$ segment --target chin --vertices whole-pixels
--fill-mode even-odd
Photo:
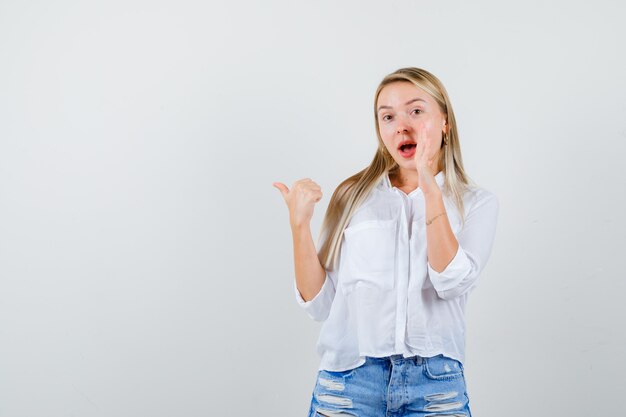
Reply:
[[[401,167],[407,169],[417,170],[414,160],[412,159],[406,160],[408,159],[403,158],[400,156],[397,160],[396,158],[396,163]]]

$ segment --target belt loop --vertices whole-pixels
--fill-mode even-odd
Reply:
[[[417,365],[422,365],[423,363],[423,358],[421,356],[417,355],[416,357],[416,361]]]

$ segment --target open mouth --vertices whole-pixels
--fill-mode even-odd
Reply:
[[[413,143],[407,143],[402,145],[399,148],[401,152],[405,152],[415,148],[417,144]]]
[[[405,158],[412,158],[415,153],[416,145],[417,144],[410,141],[405,141],[407,142],[402,143],[398,148],[400,155]]]

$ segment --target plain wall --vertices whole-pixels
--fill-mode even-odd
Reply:
[[[493,253],[468,304],[466,378],[473,415],[484,417],[549,416],[609,415],[619,404],[626,370],[624,318],[626,279],[620,267],[625,246],[626,178],[624,173],[626,80],[624,2],[614,1],[470,1],[294,1],[234,2],[166,1],[1,1],[0,6],[0,417],[47,416],[306,416],[320,360],[314,350],[321,324],[310,320],[294,301],[292,244],[286,205],[273,183],[309,177],[321,185],[325,197],[316,206],[312,227],[316,239],[331,193],[341,181],[369,164],[376,148],[373,108],[374,89],[385,75],[403,66],[418,66],[434,73],[446,86],[456,113],[465,168],[472,179],[499,196],[499,221]]]

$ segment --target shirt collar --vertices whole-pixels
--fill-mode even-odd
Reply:
[[[388,172],[386,172],[382,175],[382,179],[380,183],[384,188],[390,189],[394,188],[390,181],[389,177]],[[444,171],[442,170],[434,176],[435,180],[441,190],[443,187],[445,177],[444,175]]]

